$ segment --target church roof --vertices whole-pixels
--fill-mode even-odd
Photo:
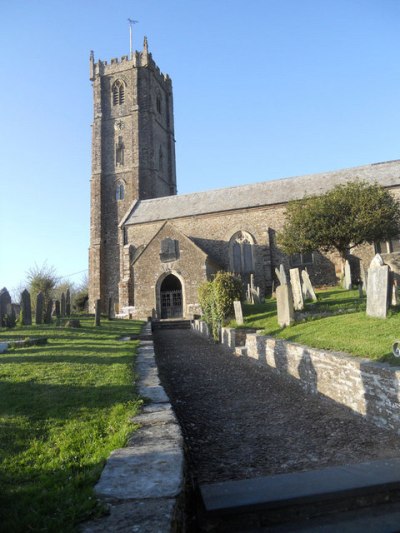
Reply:
[[[308,195],[319,195],[338,185],[354,180],[358,178],[372,182],[377,181],[381,186],[388,187],[400,186],[400,160],[378,163],[341,170],[270,181],[188,194],[164,197],[138,201],[126,220],[125,224],[137,224],[155,221],[167,220],[189,216],[197,215],[285,203],[292,200],[300,199]]]

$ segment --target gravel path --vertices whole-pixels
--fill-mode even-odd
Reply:
[[[313,469],[329,466],[400,456],[400,437],[393,433],[376,427],[339,404],[307,394],[294,382],[278,377],[265,367],[260,367],[248,359],[235,357],[223,347],[214,344],[200,335],[187,330],[164,330],[154,332],[154,342],[160,378],[173,405],[184,433],[191,473],[198,483],[247,478],[271,474]]]

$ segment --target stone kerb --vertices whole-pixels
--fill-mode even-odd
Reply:
[[[281,375],[297,379],[304,389],[315,394],[321,394],[343,405],[364,416],[379,427],[388,428],[400,433],[400,370],[383,363],[375,363],[365,359],[358,358],[339,352],[334,352],[312,348],[272,337],[255,334],[248,334],[246,341],[247,355],[259,364],[266,365]]]
[[[109,505],[110,512],[108,516],[83,524],[79,531],[86,533],[98,533],[108,531],[137,531],[142,533],[157,531],[172,531],[176,524],[184,525],[182,506],[184,479],[183,474],[184,466],[183,441],[181,431],[169,400],[159,380],[152,340],[142,340],[136,358],[136,371],[139,377],[138,382],[139,393],[148,400],[140,414],[132,419],[135,424],[139,424],[140,428],[134,432],[126,447],[112,451],[95,489],[96,494]],[[149,322],[142,333],[147,338],[151,336],[151,325]]]

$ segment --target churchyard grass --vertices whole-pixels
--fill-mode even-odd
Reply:
[[[264,334],[282,338],[312,347],[346,352],[356,356],[366,357],[373,360],[399,365],[400,361],[392,355],[391,351],[393,342],[400,338],[400,314],[399,309],[395,308],[390,311],[386,319],[371,318],[365,314],[366,298],[360,298],[357,290],[346,290],[339,288],[330,289],[317,291],[318,302],[307,302],[301,320],[289,327],[283,328],[278,327],[276,312],[276,303],[274,299],[267,300],[264,304],[252,305],[244,304],[245,326],[262,330]]]
[[[51,325],[32,326],[10,330],[0,329],[0,341],[20,338],[48,336],[48,344],[14,349],[0,356],[0,531],[24,532],[29,531],[72,531],[81,520],[102,512],[102,508],[96,503],[93,488],[111,451],[124,445],[128,436],[135,428],[130,419],[138,410],[141,403],[134,390],[134,354],[139,341],[121,342],[117,340],[121,335],[139,333],[141,322],[102,319],[100,327],[95,328],[93,318],[74,317],[80,319],[82,327],[74,329]]]

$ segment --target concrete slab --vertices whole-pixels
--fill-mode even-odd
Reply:
[[[154,500],[142,500],[114,505],[110,505],[110,514],[106,517],[86,523],[80,528],[81,533],[164,533],[170,531],[174,513],[175,503],[175,499],[158,499]]]
[[[207,512],[219,512],[254,507],[267,509],[305,503],[311,501],[315,502],[337,497],[361,495],[375,490],[400,489],[400,459],[390,459],[343,466],[332,467],[319,470],[269,476],[237,481],[231,481],[205,485],[200,486],[202,498]]]
[[[162,386],[146,386],[139,383],[138,389],[139,395],[155,403],[165,403],[170,401],[164,390]]]
[[[159,441],[154,444],[124,448],[112,452],[101,475],[100,479],[95,488],[97,495],[106,499],[119,500],[158,498],[173,498],[179,495],[183,487],[183,465],[184,461],[182,447],[169,441]]]

